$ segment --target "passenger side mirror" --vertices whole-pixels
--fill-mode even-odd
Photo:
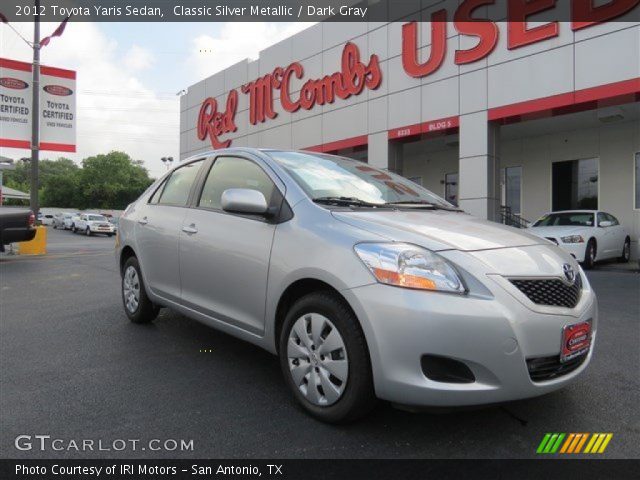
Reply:
[[[613,225],[613,222],[609,221],[601,221],[600,223],[599,221],[599,226],[605,228],[605,227],[609,227]]]
[[[224,191],[221,198],[221,206],[224,211],[235,213],[254,214],[263,214],[267,213],[268,207],[265,197],[260,191],[251,189],[239,188],[232,188]]]

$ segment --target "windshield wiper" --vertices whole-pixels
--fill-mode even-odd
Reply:
[[[317,203],[338,205],[351,206],[376,207],[383,207],[387,204],[380,204],[368,202],[355,197],[337,196],[328,196],[315,198],[312,200]]]
[[[435,209],[439,210],[454,211],[463,211],[459,209],[454,207],[447,207],[447,206],[423,200],[408,200],[404,201],[386,202],[386,205],[400,206],[405,205],[418,205],[423,207]]]

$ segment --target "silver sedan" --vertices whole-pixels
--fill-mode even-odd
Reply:
[[[597,300],[576,259],[548,241],[519,230],[472,217],[427,190],[399,176],[350,159],[316,153],[236,148],[211,152],[188,159],[154,183],[120,218],[116,255],[121,274],[124,311],[132,322],[150,322],[164,306],[278,354],[286,383],[296,400],[312,415],[326,422],[344,422],[366,414],[378,398],[410,407],[478,405],[531,397],[557,390],[577,378],[589,365],[597,330]]]

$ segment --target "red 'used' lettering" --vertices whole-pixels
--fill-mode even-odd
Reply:
[[[234,132],[238,129],[235,123],[235,117],[238,101],[238,94],[236,90],[231,90],[228,95],[226,103],[226,108],[224,112],[218,112],[218,107],[216,99],[209,97],[201,105],[197,122],[197,135],[199,139],[203,141],[208,137],[214,149],[226,148],[231,144],[231,140],[221,141],[219,137],[226,133]]]

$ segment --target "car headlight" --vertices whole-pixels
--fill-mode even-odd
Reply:
[[[380,283],[407,288],[456,293],[464,293],[466,289],[454,267],[445,259],[441,256],[424,248],[409,244],[401,243],[361,243],[354,247],[356,253]]]
[[[562,242],[565,243],[584,243],[584,240],[582,236],[578,235],[573,235],[569,236],[561,237]]]

